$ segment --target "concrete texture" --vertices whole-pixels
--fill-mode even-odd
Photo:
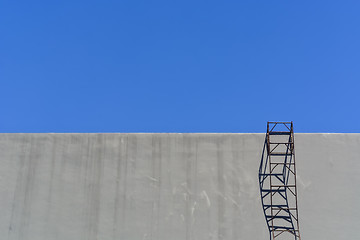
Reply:
[[[128,240],[157,239],[161,240],[250,239],[254,240],[269,239],[261,206],[257,176],[265,134],[0,134],[0,239],[23,240],[94,240],[119,239]],[[360,224],[360,147],[360,134],[295,134],[295,144],[298,178],[300,229],[303,239],[360,239],[358,228]]]

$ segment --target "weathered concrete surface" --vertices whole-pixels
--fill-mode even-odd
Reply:
[[[0,239],[60,240],[93,240],[120,239],[127,240],[150,239],[158,240],[249,239],[269,239],[260,203],[257,174],[265,134],[0,134]],[[359,239],[360,213],[360,147],[360,134],[295,134],[298,182],[300,228],[303,239]]]

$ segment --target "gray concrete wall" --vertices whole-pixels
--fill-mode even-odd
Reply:
[[[159,239],[163,240],[206,239],[268,239],[268,234],[260,203],[257,175],[264,138],[264,134],[0,134],[0,239],[43,240],[61,239],[74,240],[117,239],[132,240]],[[360,213],[360,173],[360,134],[295,134],[295,140],[298,181],[300,227],[303,239],[359,239]]]

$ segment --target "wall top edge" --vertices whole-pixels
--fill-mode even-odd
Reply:
[[[200,133],[195,132],[187,133],[165,133],[167,132],[161,133],[141,133],[143,132],[135,133],[125,133],[117,132],[111,133],[107,132],[101,133],[103,132],[95,133],[79,133],[73,132],[75,133],[0,133],[0,135],[100,135],[98,134],[105,135],[120,135],[118,134],[125,135],[127,134],[132,135],[263,135],[267,133],[263,132],[265,133],[204,133],[200,132]],[[298,135],[312,135],[310,134],[319,135],[354,135],[359,134],[360,136],[360,133],[310,133],[296,132],[293,134]]]

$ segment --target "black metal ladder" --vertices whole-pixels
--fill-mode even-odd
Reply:
[[[290,239],[301,240],[299,229],[297,196],[294,142],[293,122],[267,122],[267,131],[259,171],[259,182],[262,205],[271,240],[278,239]]]

